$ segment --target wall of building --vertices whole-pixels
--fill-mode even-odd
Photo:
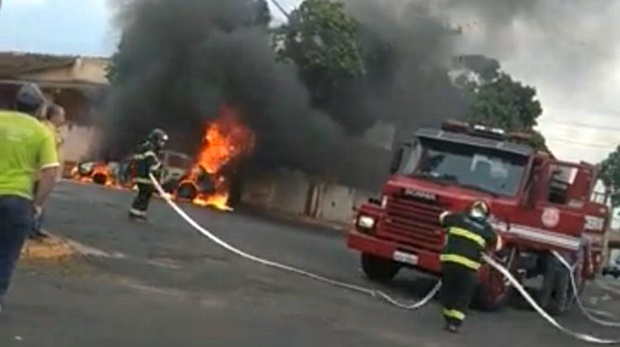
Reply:
[[[74,126],[72,127],[62,127],[60,131],[64,139],[64,142],[61,148],[62,158],[67,161],[80,161],[86,157],[93,142],[96,138],[95,130],[91,127]]]
[[[349,223],[355,216],[355,208],[375,194],[344,186],[326,182],[315,182],[308,176],[302,173],[285,170],[281,170],[260,175],[253,175],[245,181],[241,199],[244,204],[295,215],[300,215],[334,223]]]
[[[336,184],[320,183],[315,186],[315,192],[320,192],[317,201],[317,208],[311,216],[330,222],[345,223],[352,221],[355,216],[355,211],[354,209],[376,194]]]
[[[305,174],[284,170],[261,174],[254,174],[244,182],[244,186],[241,199],[244,204],[299,215],[305,214],[306,210],[308,193],[310,184]]]

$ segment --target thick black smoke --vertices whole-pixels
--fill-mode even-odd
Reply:
[[[310,106],[309,96],[294,67],[276,62],[265,21],[264,0],[113,0],[120,3],[119,26],[123,33],[118,68],[122,72],[113,84],[104,128],[107,138],[104,149],[117,155],[125,154],[153,127],[163,127],[172,134],[173,148],[191,153],[196,149],[206,123],[218,115],[218,108],[223,102],[236,106],[258,137],[256,161],[269,167],[282,166],[333,176],[346,183],[357,177],[355,184],[376,187],[385,176],[389,153],[364,145],[360,136],[378,122],[394,123],[398,131],[397,140],[405,140],[420,125],[434,125],[445,118],[458,118],[465,113],[466,105],[459,90],[452,85],[447,73],[452,56],[462,54],[485,54],[509,63],[512,56],[531,54],[532,66],[527,73],[534,77],[543,75],[561,81],[564,88],[577,88],[580,81],[592,80],[592,70],[600,67],[603,72],[611,57],[605,47],[616,21],[594,19],[611,12],[612,0],[559,2],[551,0],[344,0],[348,11],[361,22],[360,39],[369,74],[363,79],[348,82],[333,91],[332,98],[318,109]],[[519,50],[525,40],[535,48],[524,52]],[[457,32],[449,27],[461,27]]]
[[[393,123],[399,131],[398,139],[408,138],[417,127],[464,114],[465,108],[459,91],[452,85],[447,73],[455,34],[429,12],[427,7],[413,4],[398,10],[394,3],[365,0],[346,0],[347,8],[361,23],[360,36],[369,73],[364,79],[350,82],[335,90],[332,100],[320,110],[310,106],[308,94],[294,67],[278,63],[270,43],[270,37],[255,0],[135,0],[124,4],[120,11],[119,21],[123,34],[116,66],[119,76],[112,84],[108,114],[103,126],[107,135],[104,150],[117,156],[128,152],[152,127],[161,127],[170,132],[173,148],[191,153],[196,150],[206,123],[217,116],[219,106],[224,102],[239,109],[244,119],[257,135],[256,161],[269,167],[284,166],[335,177],[342,182],[368,187],[377,187],[386,174],[390,153],[365,145],[360,136],[379,121]]]
[[[250,0],[137,0],[125,5],[121,14],[123,37],[119,50],[119,78],[112,83],[109,114],[104,125],[107,137],[104,149],[118,155],[129,150],[154,127],[165,128],[171,135],[171,147],[193,154],[199,144],[206,124],[218,116],[219,107],[225,103],[237,108],[248,125],[256,132],[259,159],[270,165],[285,165],[316,172],[318,159],[327,150],[338,147],[335,141],[343,139],[338,127],[325,115],[309,108],[306,90],[297,78],[297,72],[293,67],[277,63],[266,29],[257,16],[257,3]]]
[[[397,125],[399,141],[410,138],[413,131],[420,126],[435,126],[445,119],[462,117],[467,110],[461,91],[454,86],[448,74],[453,54],[454,41],[458,38],[457,32],[444,23],[431,12],[428,3],[367,0],[344,0],[348,10],[361,24],[360,38],[364,51],[364,56],[367,63],[368,75],[363,81],[355,81],[340,90],[340,94],[333,106],[335,116],[347,129],[363,131],[378,121],[388,121]]]

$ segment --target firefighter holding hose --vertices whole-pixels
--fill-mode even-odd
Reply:
[[[146,212],[155,189],[154,185],[150,178],[150,174],[158,178],[160,177],[163,170],[163,166],[158,157],[158,153],[165,145],[168,139],[168,135],[161,129],[154,129],[150,134],[146,140],[139,145],[137,150],[132,159],[136,175],[135,183],[137,184],[138,192],[129,211],[129,217],[134,220],[146,221]]]
[[[443,315],[446,322],[445,329],[450,332],[457,333],[466,316],[466,312],[471,302],[477,286],[477,275],[482,259],[482,252],[491,249],[499,250],[502,246],[501,238],[493,229],[488,220],[490,209],[486,202],[480,200],[473,202],[468,211],[456,213],[444,212],[440,215],[440,221],[447,234],[447,241],[440,258],[442,266],[442,293]]]

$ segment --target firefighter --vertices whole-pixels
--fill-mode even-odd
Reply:
[[[443,212],[440,217],[440,221],[447,234],[447,240],[440,258],[442,266],[442,295],[443,314],[446,323],[445,329],[450,332],[457,333],[464,320],[477,286],[477,274],[481,264],[482,252],[491,248],[499,251],[502,242],[500,237],[493,229],[487,220],[491,210],[486,202],[478,200],[474,202],[467,211],[457,213]]]
[[[135,169],[136,177],[135,181],[138,188],[138,192],[129,211],[130,219],[146,221],[146,214],[151,198],[155,191],[155,188],[151,180],[149,175],[152,174],[159,179],[164,168],[159,160],[158,153],[165,145],[168,139],[168,135],[161,129],[154,129],[147,138],[147,140],[140,144],[136,152],[133,157],[133,164]]]

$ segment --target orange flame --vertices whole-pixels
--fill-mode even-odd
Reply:
[[[190,183],[197,187],[202,171],[206,171],[213,180],[214,194],[200,193],[191,202],[197,205],[202,206],[210,206],[222,210],[229,211],[233,209],[228,206],[229,196],[229,184],[226,176],[222,171],[225,166],[235,159],[251,154],[255,145],[255,137],[253,133],[242,121],[234,108],[225,105],[220,108],[219,118],[208,124],[203,137],[203,143],[196,157],[195,163],[188,176],[179,184]],[[91,174],[87,176],[80,175],[77,166],[71,170],[71,176],[74,180],[86,183],[99,183],[105,176],[105,186],[123,189],[137,190],[135,184],[128,186],[120,185],[105,163],[99,162],[94,164]],[[166,194],[170,198],[176,198],[176,195]],[[95,182],[95,176],[99,176],[99,182]]]
[[[232,107],[226,106],[222,106],[219,118],[208,125],[203,138],[203,144],[196,158],[196,166],[192,170],[191,177],[195,180],[201,166],[208,173],[214,176],[215,193],[211,194],[201,194],[193,200],[194,204],[202,206],[211,206],[223,210],[232,210],[228,205],[229,195],[229,185],[227,180],[221,171],[226,164],[239,157],[249,154],[254,150],[255,138],[251,130],[242,123],[237,113]]]

